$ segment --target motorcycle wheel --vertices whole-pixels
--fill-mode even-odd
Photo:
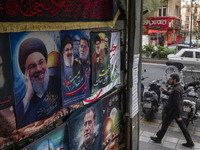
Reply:
[[[189,119],[185,118],[183,118],[183,121],[185,124],[187,128],[189,124]]]
[[[152,119],[152,113],[151,109],[146,109],[145,112],[145,118],[148,122],[149,121]]]

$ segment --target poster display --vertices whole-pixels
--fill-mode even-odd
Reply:
[[[13,105],[14,105],[14,99],[13,82],[13,76],[11,60],[11,55],[9,41],[9,35],[7,34],[0,34],[0,110],[7,108]]]
[[[92,93],[94,93],[99,90],[99,89],[107,86],[110,82],[110,50],[109,46],[111,38],[111,33],[109,32],[91,32],[91,51],[92,69]]]
[[[67,143],[65,139],[65,128],[66,124],[65,123],[63,124],[51,132],[47,134],[41,138],[24,148],[24,150],[47,150],[45,149],[52,150],[68,150],[67,147]]]
[[[85,149],[94,150],[102,150],[102,101],[99,101],[91,105],[90,104],[81,109],[80,109],[76,111],[69,117],[67,121],[68,137],[69,149],[72,150],[87,150]]]
[[[103,76],[96,81],[98,81],[101,83],[95,85],[96,77],[92,76],[92,85],[91,89],[92,93],[91,92],[91,97],[84,100],[85,105],[86,104],[96,100],[96,99],[110,90],[115,86],[120,84],[120,70],[121,66],[120,47],[120,32],[110,32],[106,34],[111,36],[110,40],[108,40],[108,46],[110,51],[108,53],[107,62],[105,63],[107,68],[106,69],[108,70],[103,70],[105,73],[103,78],[102,78]],[[102,84],[100,81],[104,81],[103,80],[99,80],[102,79],[107,79],[107,82],[102,82],[105,83],[107,84]],[[95,39],[93,39],[93,53],[95,49],[95,47],[94,43]],[[104,43],[101,43],[103,48],[103,45],[105,48],[105,40]],[[92,35],[91,37],[91,42],[92,40]],[[92,75],[93,73],[94,69],[93,71],[92,69]],[[98,35],[97,32],[96,35]],[[104,40],[106,39],[105,37]],[[92,41],[91,44],[92,46]],[[91,61],[93,61],[92,59]],[[93,36],[94,38],[94,35]]]
[[[90,97],[90,55],[89,51],[90,47],[90,32],[88,31],[62,31],[60,32],[61,44],[61,56],[62,54],[61,61],[61,79],[62,101],[62,105],[64,108],[69,107],[69,106],[82,101],[89,97]]]
[[[125,139],[124,141],[125,134],[125,130],[123,124],[123,116],[121,102],[123,97],[122,94],[123,94],[122,91],[118,90],[117,90],[110,95],[104,98],[103,99],[103,118],[102,137],[102,149],[105,150],[112,150],[117,149],[125,145]]]
[[[52,116],[56,112],[60,109],[61,94],[60,81],[60,55],[58,50],[59,45],[57,44],[59,40],[59,32],[23,32],[19,33],[10,33],[10,41],[12,53],[14,80],[15,102],[15,106],[17,121],[17,128],[19,129],[25,126],[40,120],[46,119]]]

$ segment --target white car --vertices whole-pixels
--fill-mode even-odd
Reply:
[[[192,66],[190,65],[196,66],[200,66],[200,49],[181,49],[180,51],[175,54],[170,54],[167,56],[167,60],[166,65],[173,65],[175,66],[180,70],[184,68],[184,66]]]

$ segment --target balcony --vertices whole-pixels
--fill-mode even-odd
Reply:
[[[190,12],[186,12],[185,14],[186,18],[188,16],[190,16]]]
[[[190,22],[189,21],[185,21],[185,25],[189,25]]]

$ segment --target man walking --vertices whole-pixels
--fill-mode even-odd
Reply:
[[[170,77],[169,81],[173,88],[171,92],[172,93],[167,92],[162,86],[160,89],[161,90],[163,94],[170,95],[166,107],[165,106],[166,115],[165,119],[163,121],[161,129],[156,133],[157,137],[149,137],[156,143],[161,143],[161,141],[165,134],[168,128],[168,127],[173,120],[174,118],[183,133],[184,136],[187,142],[188,143],[183,143],[182,145],[186,147],[193,147],[194,145],[194,144],[188,131],[182,119],[183,99],[183,87],[179,84],[180,79],[178,75],[179,74],[171,74]]]

